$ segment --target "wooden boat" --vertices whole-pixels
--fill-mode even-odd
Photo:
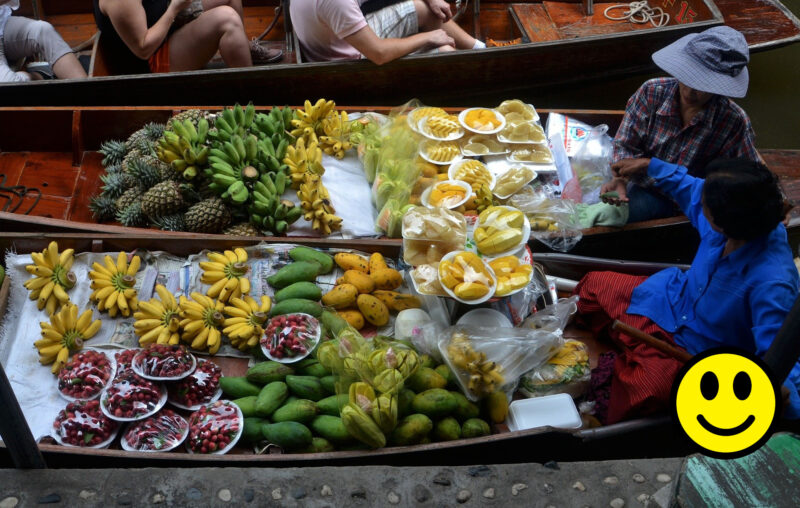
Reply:
[[[0,190],[0,231],[77,232],[160,235],[165,238],[196,237],[194,233],[174,233],[94,223],[88,208],[89,198],[100,190],[101,156],[96,152],[101,142],[111,139],[124,139],[148,121],[163,122],[176,111],[171,107],[86,107],[80,108],[42,107],[34,108],[0,107],[0,125],[8,126],[0,155],[0,180],[0,188],[18,185],[35,189],[21,199],[9,192]],[[598,227],[583,230],[583,238],[573,250],[573,254],[620,259],[689,263],[694,255],[699,239],[686,218],[681,216],[632,224],[620,228]],[[780,176],[787,196],[796,201],[800,198],[800,150],[761,150],[762,155],[770,168]],[[561,112],[592,125],[607,123],[612,134],[622,119],[623,111],[566,110]],[[791,243],[795,251],[800,243],[800,212],[797,211],[789,227]],[[388,108],[362,108],[354,107],[349,110],[386,112]],[[543,244],[534,242],[534,252],[548,251]],[[392,246],[399,246],[400,240],[381,240]],[[550,111],[540,110],[543,122]]]
[[[538,462],[669,456],[678,456],[688,453],[687,445],[672,427],[668,416],[656,416],[597,428],[571,431],[543,428],[512,432],[504,425],[495,426],[495,434],[479,438],[403,447],[389,447],[374,451],[345,451],[311,454],[288,454],[274,453],[255,455],[241,446],[235,447],[235,452],[222,456],[202,456],[176,452],[139,454],[116,449],[97,450],[61,447],[47,440],[38,445],[49,467],[141,467],[187,465],[199,466],[242,465],[276,466],[365,465],[460,465],[485,463]],[[63,248],[72,247],[78,252],[130,251],[134,249],[166,250],[178,256],[186,256],[207,248],[218,250],[257,243],[257,239],[226,238],[213,235],[198,235],[194,238],[171,238],[167,245],[162,235],[111,235],[84,233],[37,234],[33,233],[5,233],[0,240],[0,254],[10,249],[18,253],[41,251],[54,239]],[[548,275],[569,278],[578,278],[591,269],[614,270],[640,275],[650,274],[667,266],[662,264],[617,261],[558,254],[536,254],[536,261],[543,265]],[[334,240],[299,239],[298,243],[321,247],[347,247],[367,252],[380,251],[387,256],[399,257],[400,247],[373,240],[338,241]],[[564,335],[585,341],[589,345],[592,362],[608,347],[598,343],[584,330],[570,325]],[[215,358],[226,375],[242,375],[246,368],[246,360],[230,358]],[[8,277],[0,290],[0,323],[3,318],[10,288]],[[0,448],[0,465],[9,466],[8,450]]]
[[[726,23],[744,33],[753,52],[782,46],[800,40],[800,21],[778,0],[660,0],[651,4],[663,8],[671,20],[663,27],[607,20],[603,12],[619,2],[593,4],[593,15],[586,15],[588,0],[545,0],[518,2],[511,0],[476,1],[457,20],[463,27],[481,39],[491,38],[501,43],[520,38],[521,44],[478,51],[461,51],[447,54],[411,56],[379,67],[368,61],[305,63],[288,24],[278,22],[267,38],[269,44],[286,52],[282,63],[246,69],[208,69],[182,73],[125,75],[125,69],[113,69],[114,55],[109,55],[95,29],[91,0],[33,0],[25,5],[20,13],[38,16],[51,22],[72,46],[84,45],[90,57],[90,80],[52,81],[21,84],[0,84],[0,105],[180,105],[204,104],[211,100],[228,103],[268,97],[274,103],[298,104],[308,97],[326,96],[344,104],[361,105],[402,102],[413,96],[437,105],[470,105],[480,103],[501,87],[507,95],[527,98],[543,88],[652,70],[651,53],[686,34]],[[278,0],[263,2],[245,0],[245,27],[249,37],[256,37],[273,19]]]

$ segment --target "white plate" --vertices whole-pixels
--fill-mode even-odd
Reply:
[[[100,400],[101,411],[109,418],[119,422],[132,422],[142,420],[147,418],[158,412],[166,404],[167,398],[167,390],[162,384],[160,387],[161,396],[158,403],[156,405],[152,410],[144,414],[130,418],[117,417],[111,414],[109,410],[106,407],[106,394],[108,387],[103,391]]]
[[[528,184],[537,178],[538,175],[536,171],[531,168],[529,168],[531,171],[533,176],[526,181],[515,191],[509,194],[505,195],[501,195],[495,192],[494,195],[498,198],[502,200],[508,199],[510,197],[524,188]],[[516,167],[511,167],[508,171],[515,169],[520,166],[523,166],[527,168],[526,164],[520,164]],[[498,179],[503,177],[505,175],[501,175],[500,177],[495,179],[495,187],[496,187]]]
[[[425,123],[428,117],[422,117],[418,123],[418,132],[427,138],[438,141],[453,141],[463,137],[465,132],[462,127],[457,131],[452,133],[446,137],[437,137],[434,135],[429,133],[426,128]]]
[[[214,402],[220,398],[222,394],[222,390],[219,385],[218,388],[209,400],[196,404],[192,406],[187,406],[173,400],[169,396],[169,388],[168,391],[168,403],[178,408],[191,411],[194,411],[198,409],[202,406],[209,403]],[[204,363],[211,360],[198,360],[197,368],[198,368]]]
[[[529,140],[521,141],[517,141],[511,140],[498,133],[497,137],[499,142],[505,143],[511,145],[521,145],[528,144],[547,145],[547,139],[542,128],[537,124],[533,124],[537,127],[542,131],[542,140],[538,141]]]
[[[411,130],[417,133],[421,133],[418,126],[419,120],[418,118],[416,121],[413,120],[415,112],[423,108],[426,108],[430,106],[420,106],[412,110],[407,114],[406,119],[408,125]],[[442,109],[441,107],[437,109]]]
[[[507,317],[497,310],[486,308],[478,308],[470,311],[461,316],[455,325],[460,326],[497,327],[504,328],[513,328],[513,325]]]
[[[526,284],[504,295],[495,294],[496,298],[505,298],[516,294],[520,292],[530,285],[531,281],[533,277],[533,271],[529,275],[528,280]],[[525,255],[529,250],[526,245],[526,249],[521,252],[523,253],[513,256],[520,260],[520,264],[527,264],[532,266],[531,258],[526,259]],[[491,259],[487,258],[489,263],[498,258],[493,258]],[[499,287],[499,280],[498,285]]]
[[[278,358],[271,355],[260,339],[259,343],[261,350],[267,358],[268,358],[279,363],[288,364],[295,363],[309,356],[314,350],[319,343],[321,336],[321,324],[318,319],[308,314],[302,313],[292,313],[286,315],[300,315],[312,319],[317,322],[316,332],[315,337],[311,340],[306,348],[306,353],[288,358]],[[264,327],[265,333],[269,322],[268,321]],[[274,319],[282,316],[276,316],[270,319]]]
[[[134,448],[127,443],[126,436],[131,430],[142,422],[138,422],[129,424],[120,440],[120,445],[122,449],[129,451],[146,453],[161,452],[167,452],[176,448],[182,444],[188,435],[189,431],[189,426],[188,421],[179,414],[174,415],[183,421],[185,427],[179,439],[175,441],[169,446],[158,450],[152,449],[138,449]],[[161,415],[154,415],[155,418]]]
[[[550,154],[550,162],[543,162],[523,161],[512,158],[516,150],[512,151],[507,154],[506,160],[513,164],[522,164],[530,166],[550,166],[554,165],[554,161],[552,153],[546,145],[541,144],[538,146],[544,146]],[[527,144],[533,144],[532,142]]]
[[[225,448],[214,451],[207,454],[216,454],[221,455],[226,453],[234,447],[240,438],[243,432],[244,423],[244,419],[242,411],[237,405],[230,401],[225,400],[221,402],[235,409],[239,423],[239,428],[237,434],[232,438],[230,442]],[[185,439],[186,447],[187,452],[191,454],[201,454],[191,450],[187,433],[187,439]],[[188,421],[191,428],[191,415]],[[218,403],[218,401],[211,403],[205,405]]]
[[[420,146],[418,153],[424,160],[435,165],[447,165],[451,164],[455,162],[461,158],[460,152],[456,154],[453,158],[448,161],[437,161],[428,157],[426,152],[428,147],[432,144],[440,143],[438,141],[430,140],[425,140]]]
[[[422,194],[420,198],[422,204],[428,208],[436,208],[429,203],[430,194],[433,188],[443,183],[455,184],[460,186],[466,190],[465,197],[460,201],[455,204],[444,207],[452,210],[457,208],[466,203],[473,193],[471,186],[465,182],[457,180],[446,180],[441,182],[437,182],[426,189]]]
[[[93,400],[99,397],[105,389],[113,380],[116,374],[117,366],[114,351],[107,351],[94,348],[85,348],[76,353],[77,354],[83,351],[95,351],[103,354],[109,360],[111,368],[111,374],[109,379],[97,394],[89,398],[75,398],[62,393],[60,389],[58,389],[58,378],[56,378],[56,388],[60,396],[66,400],[72,402],[76,402]]]
[[[495,175],[491,172],[485,164],[479,161],[475,161],[471,159],[461,160],[453,163],[448,170],[448,179],[455,181],[463,181],[461,180],[457,180],[455,176],[459,168],[464,164],[468,162],[472,163],[477,162],[483,167],[490,177],[490,181],[489,184],[490,190],[494,188],[496,181]],[[472,189],[470,186],[470,192]]]
[[[191,367],[185,372],[179,376],[175,377],[159,377],[145,374],[141,366],[141,361],[138,357],[149,349],[145,348],[138,352],[134,358],[131,366],[133,371],[138,375],[146,379],[154,381],[174,381],[184,379],[193,373],[197,365],[197,361],[195,356],[187,350],[186,351],[192,361]]]
[[[104,441],[96,445],[78,446],[74,445],[64,442],[55,430],[50,434],[57,443],[63,446],[69,447],[82,448],[93,448],[98,449],[107,448],[114,440],[118,434],[120,429],[121,425],[118,424],[114,432],[112,432],[110,437]]]
[[[540,119],[540,118],[536,109],[532,104],[528,103],[523,103],[527,106],[532,110],[533,110],[533,121],[538,123]],[[501,105],[498,105],[498,109],[499,107]]]
[[[518,244],[513,248],[503,252],[494,254],[488,254],[478,250],[479,253],[485,258],[491,260],[511,255],[515,255],[519,250],[526,246],[530,236],[531,228],[529,220],[525,214],[516,208],[504,205],[498,205],[499,208],[515,211],[519,211],[522,213],[523,217],[522,238]],[[472,239],[477,249],[477,243],[474,239],[474,230]],[[476,228],[481,226],[480,222],[477,222]]]
[[[471,141],[475,138],[479,138],[482,136],[477,134],[463,140],[462,145],[462,154],[466,156],[475,157],[487,157],[495,155],[502,155],[508,153],[508,148],[503,146],[503,150],[494,152],[493,151],[483,154],[479,154],[471,152],[465,151],[464,147],[472,142],[483,143],[482,141]],[[499,143],[494,135],[494,141]],[[493,136],[487,136],[482,137],[490,138]]]
[[[504,116],[494,109],[478,107],[475,108],[469,108],[461,112],[458,116],[459,123],[467,130],[479,134],[495,134],[501,131],[505,127],[506,123]],[[469,112],[475,110],[483,110],[485,109],[493,112],[498,121],[500,121],[500,125],[494,129],[488,130],[481,130],[470,127],[466,122],[466,117]]]
[[[493,297],[497,286],[497,278],[493,271],[486,261],[482,260],[485,267],[491,278],[493,283],[488,293],[484,296],[475,300],[464,300],[456,296],[453,291],[440,282],[440,284],[448,296],[462,303],[471,305],[475,305],[486,302]],[[442,259],[442,261],[450,261],[459,253],[465,251],[456,251],[446,254]]]

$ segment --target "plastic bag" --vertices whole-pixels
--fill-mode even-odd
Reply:
[[[178,446],[185,438],[189,430],[189,424],[183,417],[168,409],[162,411],[151,417],[131,425],[125,432],[122,438],[121,443],[124,449],[132,451],[168,451]]]
[[[578,296],[575,295],[568,298],[564,298],[559,300],[554,304],[548,306],[527,318],[523,323],[521,327],[556,332],[560,332],[564,330],[571,318],[577,311]]]
[[[528,371],[541,365],[552,357],[564,343],[560,333],[519,328],[489,328],[454,326],[444,330],[440,336],[438,345],[443,358],[455,376],[463,392],[469,400],[477,401],[496,391],[513,392],[521,375]]]
[[[521,210],[528,216],[531,226],[531,236],[556,251],[567,252],[573,248],[582,238],[581,226],[574,203],[569,200],[560,199],[545,191],[531,188],[525,188],[510,198],[509,204]]]
[[[567,393],[574,398],[580,397],[588,390],[591,379],[591,372],[589,361],[588,348],[584,343],[576,340],[566,340],[558,352],[543,365],[524,374],[520,379],[519,392],[528,397],[536,397],[563,393]]]
[[[403,217],[402,224],[403,248],[403,258],[406,263],[412,266],[437,263],[448,253],[457,250],[463,250],[467,239],[467,225],[463,214],[440,207],[431,209],[419,206],[408,210]]]
[[[578,177],[582,192],[582,202],[590,205],[600,201],[599,197],[601,185],[612,178],[610,165],[613,149],[611,137],[607,135],[608,125],[602,124],[591,128],[587,136],[581,143],[571,162],[573,172]]]

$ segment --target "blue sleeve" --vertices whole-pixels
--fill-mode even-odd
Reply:
[[[752,331],[755,341],[756,355],[762,357],[770,347],[790,310],[797,295],[797,289],[790,282],[782,280],[776,281],[772,280],[761,284],[753,289],[750,294],[749,301],[751,309],[753,326]],[[796,363],[784,384],[790,391],[789,407],[786,408],[786,417],[796,419],[800,417],[800,363]]]
[[[702,209],[702,191],[704,180],[689,175],[687,168],[676,164],[668,163],[653,157],[648,167],[648,176],[652,178],[656,187],[676,201],[683,212],[702,236],[711,231],[711,227],[704,215]]]

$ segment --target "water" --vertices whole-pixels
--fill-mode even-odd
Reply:
[[[756,136],[756,147],[764,148],[800,149],[800,42],[785,47],[753,54],[749,65],[750,81],[747,97],[735,100],[750,116]],[[633,77],[559,89],[530,98],[538,108],[624,109],[627,100],[646,79],[663,75],[663,73],[637,75]],[[783,4],[800,18],[800,0],[782,0]]]

